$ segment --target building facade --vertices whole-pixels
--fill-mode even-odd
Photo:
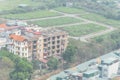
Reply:
[[[101,78],[111,78],[113,74],[114,75],[117,75],[119,67],[119,59],[115,58],[110,58],[102,60],[101,65],[99,65],[100,75]]]
[[[54,29],[40,30],[39,31],[37,30],[38,31],[31,29],[25,29],[21,31],[22,32],[11,34],[9,37],[10,45],[8,45],[8,48],[10,52],[20,56],[20,57],[24,57],[30,59],[37,59],[41,60],[42,59],[46,59],[52,56],[60,56],[62,52],[63,53],[64,52],[67,46],[68,42],[68,37],[66,32]]]

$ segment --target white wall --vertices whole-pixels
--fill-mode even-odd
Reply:
[[[113,64],[108,67],[108,78],[111,78],[113,74],[117,74],[119,65],[119,62],[117,62]]]

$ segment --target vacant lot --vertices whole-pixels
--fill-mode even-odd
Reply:
[[[62,28],[62,29],[66,31],[72,36],[79,36],[88,34],[100,31],[106,29],[105,27],[94,24],[81,24],[83,25],[70,26]]]
[[[117,20],[109,19],[101,15],[89,12],[86,11],[82,9],[72,8],[63,7],[59,7],[59,8],[54,9],[61,12],[63,12],[71,14],[79,14],[80,16],[81,17],[91,20],[99,22],[113,26],[118,27],[119,27],[120,23],[120,20]]]
[[[1,17],[12,19],[31,19],[40,18],[49,17],[62,15],[55,12],[52,12],[48,10],[42,10],[40,11],[29,12],[27,13],[15,14],[1,15]]]
[[[64,7],[60,7],[55,9],[55,10],[62,12],[73,14],[87,14],[89,12],[83,11],[85,10],[74,8]]]
[[[21,0],[23,1],[19,0],[0,0],[0,10],[9,10],[17,8],[19,4],[27,4],[29,6],[33,6],[33,7],[37,6],[41,4],[41,2],[39,2],[37,3],[32,0]]]
[[[97,14],[91,13],[88,14],[90,15],[81,15],[79,16],[90,20],[91,20],[99,22],[110,25],[114,27],[119,27],[120,23],[120,20],[117,20],[109,19],[103,16]]]
[[[71,17],[60,17],[62,18],[58,18],[52,19],[42,20],[30,22],[31,23],[36,24],[42,27],[51,27],[59,25],[62,25],[69,24],[82,22],[82,20],[73,18]]]

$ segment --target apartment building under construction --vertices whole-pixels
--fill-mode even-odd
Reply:
[[[26,28],[20,31],[22,32],[18,34],[12,34],[9,36],[10,40],[8,47],[9,51],[12,53],[19,55],[20,57],[24,57],[30,59],[45,59],[50,57],[51,56],[60,56],[62,52],[63,53],[64,52],[67,46],[68,42],[68,36],[66,32],[64,31],[59,30],[55,29],[48,29],[42,30],[44,29],[39,29],[35,30],[35,28],[30,29],[30,28],[28,29]]]

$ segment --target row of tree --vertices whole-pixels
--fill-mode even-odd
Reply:
[[[4,49],[0,51],[0,57],[4,57],[2,58],[7,59],[7,61],[10,59],[9,63],[10,61],[9,65],[10,63],[12,65],[14,62],[14,70],[11,72],[10,72],[9,76],[10,74],[10,80],[30,80],[31,79],[31,75],[33,71],[33,67],[32,63],[27,60],[23,58],[18,57],[18,56],[8,52],[6,49]],[[11,60],[13,62],[10,62]]]

